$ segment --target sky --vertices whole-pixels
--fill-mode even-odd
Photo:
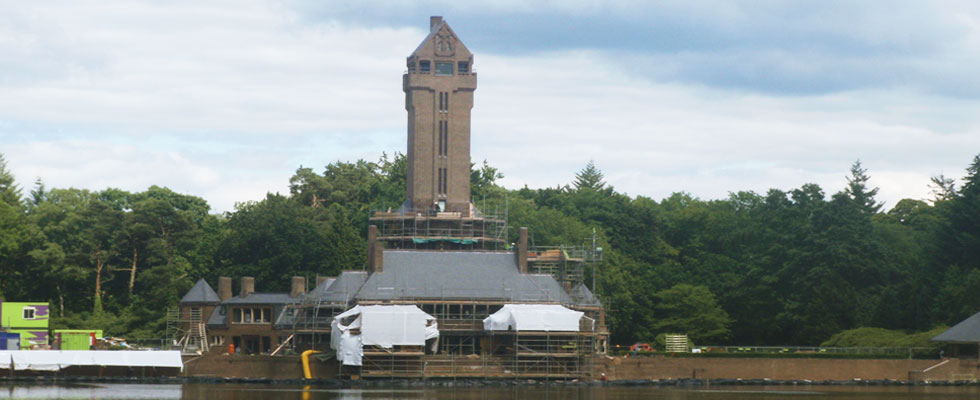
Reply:
[[[980,1],[605,1],[593,0],[464,2],[456,1],[121,1],[0,1],[0,151],[25,194],[40,177],[47,187],[142,191],[153,184],[206,199],[214,212],[233,211],[236,203],[263,199],[267,192],[288,193],[288,180],[301,165],[321,172],[329,162],[379,159],[384,153],[406,152],[406,122],[401,80],[406,58],[427,34],[429,15],[442,15],[475,56],[473,67],[479,78],[472,118],[472,160],[499,168],[505,188],[565,186],[592,159],[616,191],[659,200],[681,191],[708,201],[739,191],[791,190],[810,182],[820,185],[828,196],[843,189],[851,164],[860,159],[887,210],[902,198],[929,199],[929,177],[941,174],[960,179],[980,146]]]

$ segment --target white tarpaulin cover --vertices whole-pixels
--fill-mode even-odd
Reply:
[[[180,351],[107,351],[85,350],[16,350],[12,351],[0,351],[0,368],[9,369],[12,363],[15,370],[57,371],[63,368],[74,366],[103,366],[110,367],[114,366],[133,367],[156,367],[183,368]]]
[[[331,327],[331,346],[336,352],[336,357],[345,365],[360,366],[363,354],[363,345],[375,345],[390,349],[395,345],[404,345],[425,346],[425,340],[439,337],[438,326],[435,318],[413,305],[382,305],[362,306],[358,305],[334,317]],[[342,320],[356,317],[349,324],[343,325]],[[359,334],[352,334],[353,329],[359,329]]]
[[[561,331],[576,332],[580,330],[580,320],[585,316],[583,312],[571,310],[560,305],[524,304],[506,304],[498,311],[483,320],[485,330],[492,331]]]

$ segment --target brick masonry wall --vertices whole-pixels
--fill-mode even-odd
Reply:
[[[183,376],[205,376],[239,378],[297,379],[303,377],[302,365],[300,356],[234,355],[222,354],[218,352],[211,352],[199,357],[189,357],[184,359],[185,365]],[[325,363],[312,358],[310,362],[312,375],[316,378],[331,378],[336,376],[336,362]]]
[[[684,357],[650,356],[652,357],[614,358],[598,359],[595,368],[595,377],[605,372],[607,379],[617,380],[688,378],[709,379],[761,379],[784,380],[850,380],[854,379],[873,380],[887,379],[898,380],[909,380],[910,371],[920,371],[936,364],[940,360],[913,360],[871,359],[865,360],[843,359],[716,358],[696,357],[692,358]]]

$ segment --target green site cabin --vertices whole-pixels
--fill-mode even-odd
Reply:
[[[103,337],[103,330],[70,329],[60,329],[51,331],[56,348],[63,350],[90,350],[95,343],[93,339],[97,339]]]
[[[49,307],[48,302],[1,302],[0,307],[0,328],[7,332],[20,334],[20,349],[29,349],[36,346],[48,345]]]

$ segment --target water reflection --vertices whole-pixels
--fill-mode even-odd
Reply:
[[[933,399],[980,399],[980,388],[976,387],[834,386],[773,386],[769,387],[747,386],[727,386],[707,388],[645,387],[515,386],[496,386],[473,388],[407,388],[341,389],[311,386],[279,385],[206,384],[166,385],[138,384],[80,384],[52,386],[30,385],[0,385],[0,398],[25,399],[202,399],[235,400],[292,399],[310,400],[315,399],[363,400],[414,399],[457,400],[487,400],[510,399],[545,400],[557,399],[584,400],[656,399],[681,400],[803,399],[816,398],[836,400]]]
[[[15,399],[162,399],[182,399],[182,385],[174,384],[155,385],[151,384],[78,384],[76,385],[59,385],[55,386],[41,385],[18,385],[0,386],[0,397]]]

